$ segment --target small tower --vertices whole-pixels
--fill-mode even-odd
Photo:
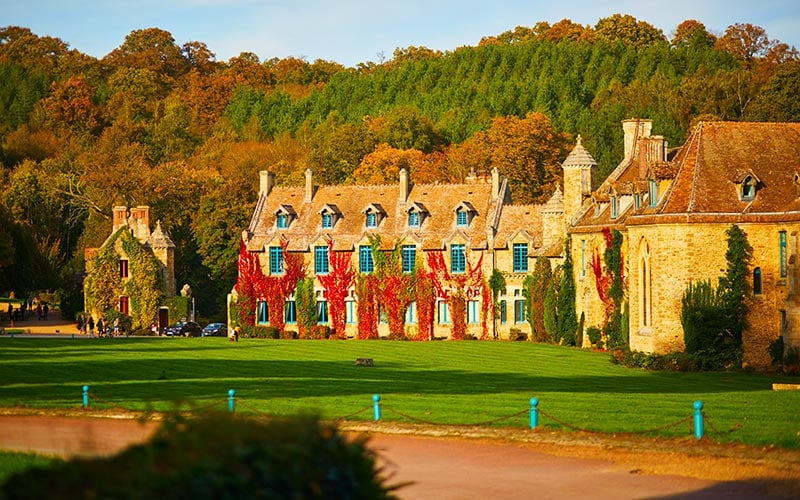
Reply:
[[[564,214],[564,197],[559,187],[557,187],[555,192],[547,202],[542,209],[543,246],[548,247],[557,243],[564,238],[567,229]]]
[[[176,287],[175,283],[174,264],[174,258],[175,246],[167,233],[163,230],[159,221],[157,221],[155,230],[150,235],[145,245],[149,247],[158,262],[163,281],[164,291],[167,296],[174,296]]]
[[[580,214],[583,201],[591,195],[594,185],[597,168],[597,164],[595,160],[582,144],[581,136],[579,134],[575,146],[562,164],[564,180],[564,189],[563,193],[564,203],[564,214],[568,224]]]

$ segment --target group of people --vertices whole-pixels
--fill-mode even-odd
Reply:
[[[95,324],[93,316],[89,314],[85,315],[79,315],[77,327],[80,333],[91,337],[95,337],[95,329],[98,337],[109,336],[118,336],[121,332],[119,318],[115,318],[112,326],[105,324],[102,315]]]
[[[13,325],[16,322],[21,322],[27,320],[31,313],[31,312],[35,310],[38,320],[47,320],[50,308],[48,303],[41,300],[37,297],[23,300],[19,307],[15,308],[12,303],[8,303],[7,313],[9,322]]]

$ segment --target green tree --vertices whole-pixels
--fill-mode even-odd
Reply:
[[[548,339],[553,342],[558,342],[558,301],[559,289],[561,278],[560,274],[561,270],[557,267],[547,285],[545,293],[543,311],[543,324]]]
[[[573,261],[571,255],[571,247],[570,238],[567,237],[565,243],[565,256],[564,261],[561,266],[561,281],[558,289],[557,304],[558,313],[557,320],[557,333],[559,342],[566,345],[576,345],[576,333],[578,326],[578,320],[575,308],[576,294],[576,289],[574,279]]]

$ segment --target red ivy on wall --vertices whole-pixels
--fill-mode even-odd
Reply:
[[[603,257],[601,257],[599,248],[595,248],[592,255],[592,268],[595,279],[595,286],[599,297],[604,306],[606,320],[614,310],[615,305],[609,292],[612,285],[614,276],[612,270],[603,265]],[[604,228],[602,231],[605,242],[605,248],[607,249],[611,247],[613,243],[613,234],[609,228]],[[624,278],[623,274],[624,270],[624,262],[620,256],[620,276]]]
[[[379,337],[377,326],[379,312],[376,298],[377,282],[375,275],[358,275],[356,279],[356,293],[358,298],[357,307],[358,333],[358,339],[378,339]]]
[[[433,329],[436,294],[433,278],[430,273],[424,270],[418,270],[415,281],[416,285],[416,298],[418,329],[418,333],[414,340],[434,340],[434,333]]]
[[[328,239],[330,269],[328,275],[319,275],[318,279],[325,289],[331,322],[334,332],[333,338],[346,339],[345,325],[346,317],[345,301],[354,282],[356,274],[351,264],[352,252],[333,252],[333,239]]]
[[[285,300],[293,293],[299,280],[305,277],[306,271],[303,256],[298,254],[288,254],[286,242],[282,243],[283,274],[278,276],[266,276],[263,272],[258,254],[248,251],[243,240],[240,249],[238,268],[239,272],[236,287],[239,298],[237,305],[241,324],[253,326],[255,322],[255,316],[256,304],[259,299],[267,302],[270,325],[283,332],[285,326],[283,309]]]
[[[470,266],[468,258],[466,264],[468,272],[455,274],[450,273],[445,262],[443,251],[435,251],[427,254],[427,261],[437,297],[448,301],[451,313],[451,338],[455,340],[463,339],[467,329],[466,320],[466,301],[485,296],[486,284],[482,276],[482,269],[483,251],[474,267]],[[486,313],[482,317],[483,325],[483,335],[487,335]],[[485,304],[483,310],[487,310]]]
[[[235,287],[238,297],[236,306],[238,314],[239,324],[251,326],[255,324],[255,312],[257,299],[265,285],[265,277],[262,270],[259,259],[257,255],[248,251],[243,239],[240,244],[240,250],[238,262],[238,273],[237,282]]]

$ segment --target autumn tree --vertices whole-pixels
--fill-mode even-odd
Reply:
[[[600,19],[594,27],[595,34],[598,39],[604,40],[612,42],[621,41],[636,47],[642,47],[666,41],[666,38],[661,30],[646,22],[637,20],[634,16],[627,15],[615,14],[609,17]]]

